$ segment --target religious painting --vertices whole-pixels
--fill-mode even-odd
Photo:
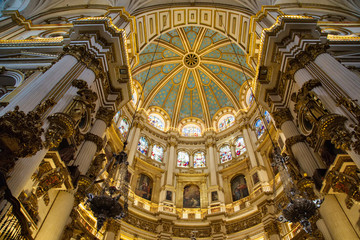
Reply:
[[[211,191],[211,198],[212,202],[218,201],[218,192],[217,191],[213,191],[212,193]]]
[[[231,180],[231,187],[233,199],[233,201],[236,201],[248,196],[249,194],[248,189],[246,184],[246,180],[244,176],[245,175],[238,175]]]
[[[166,191],[166,200],[171,201],[172,201],[172,191]]]
[[[255,172],[252,176],[254,186],[255,185],[260,182],[260,180],[257,172]]]
[[[132,175],[128,170],[127,173],[125,177],[125,181],[129,183],[130,183],[130,180]]]
[[[185,186],[183,194],[183,208],[200,208],[200,190],[198,186],[192,184],[190,185]]]
[[[147,200],[151,200],[153,183],[152,179],[148,176],[144,174],[140,174],[140,175],[137,187],[135,191],[136,195],[137,195]]]

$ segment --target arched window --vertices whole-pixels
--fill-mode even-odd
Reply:
[[[148,151],[148,142],[145,137],[141,137],[139,140],[139,141],[137,149],[139,151],[143,154],[146,155]]]
[[[204,152],[196,152],[194,155],[194,168],[199,168],[204,167],[206,166],[205,161],[205,156]]]
[[[120,121],[119,128],[120,132],[125,139],[129,130],[129,124],[127,119],[125,118],[124,118]]]
[[[271,116],[269,112],[267,111],[264,112],[264,117],[267,123],[268,124],[269,124],[271,120]]]
[[[245,175],[238,175],[231,180],[231,187],[233,199],[233,201],[236,201],[245,197],[249,196],[248,187],[247,189],[246,180],[244,176]]]
[[[260,119],[256,120],[256,121],[254,125],[257,138],[260,138],[263,134],[265,130],[264,124],[262,120]]]
[[[182,128],[182,134],[183,136],[192,137],[196,137],[201,136],[201,129],[198,125],[192,124],[188,124]]]
[[[165,126],[164,120],[163,119],[160,115],[156,114],[150,114],[148,118],[149,123],[153,126],[161,130],[164,130]]]
[[[247,91],[246,98],[246,103],[249,108],[252,104],[254,100],[254,97],[252,93],[252,89],[250,89]]]
[[[118,111],[115,115],[113,119],[116,124],[119,119],[120,115],[120,111]]]
[[[237,156],[238,156],[244,153],[245,151],[246,153],[246,149],[245,145],[244,140],[242,137],[240,137],[236,140],[235,145],[235,152]]]
[[[200,208],[200,188],[196,185],[192,184],[184,187],[183,198],[183,208]]]
[[[220,132],[221,131],[222,131],[233,125],[235,121],[235,119],[233,115],[226,115],[221,118],[220,118],[218,127]]]
[[[137,104],[138,98],[138,96],[136,89],[133,93],[132,97],[132,101],[136,107]]]
[[[164,151],[162,147],[155,145],[154,144],[153,149],[151,155],[151,159],[155,160],[159,162],[162,162],[163,161],[163,157]]]
[[[230,161],[232,159],[232,155],[231,150],[229,145],[226,145],[220,148],[220,162],[223,163],[227,161]]]
[[[177,162],[177,166],[180,167],[188,167],[189,165],[189,154],[186,152],[181,151],[178,153]]]

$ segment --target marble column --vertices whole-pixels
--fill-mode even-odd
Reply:
[[[210,177],[210,186],[213,186],[218,185],[217,181],[217,177],[216,166],[217,162],[215,159],[215,146],[214,139],[212,139],[212,142],[208,142],[206,147],[208,150],[209,155],[208,153],[209,158],[207,162],[208,164],[209,173]]]
[[[44,220],[34,240],[48,240],[50,236],[51,240],[56,240],[60,239],[62,231],[64,230],[66,224],[74,205],[74,193],[70,191],[59,191],[54,202]]]
[[[128,157],[129,166],[132,166],[134,160],[135,154],[137,150],[138,144],[140,138],[141,130],[143,127],[142,123],[137,121],[135,122],[134,123],[134,127],[130,130],[135,132],[132,138],[131,142],[129,142],[130,148],[129,152]]]
[[[315,170],[320,167],[316,160],[313,156],[308,146],[304,141],[304,137],[300,134],[296,126],[292,120],[292,116],[289,109],[280,109],[275,112],[274,111],[272,115],[278,129],[282,129],[281,130],[286,138],[286,144],[290,147],[293,154],[302,169],[310,176],[312,176]]]
[[[96,115],[96,120],[89,133],[85,134],[85,141],[77,156],[75,161],[75,165],[78,165],[79,172],[84,176],[88,170],[96,152],[100,151],[103,146],[103,137],[105,133],[106,129],[110,125],[115,112],[112,110],[102,107],[100,107]]]
[[[249,130],[248,131],[249,126],[243,128],[243,134],[244,140],[248,155],[250,159],[251,167],[253,168],[257,166],[258,166],[256,157],[254,149],[250,136],[248,132]]]
[[[170,139],[169,145],[170,145],[169,155],[167,172],[166,179],[166,185],[174,186],[173,185],[173,173],[175,168],[176,156],[176,149],[177,143],[175,139]]]
[[[320,214],[326,224],[327,228],[331,235],[332,239],[336,240],[351,239],[359,239],[359,237],[356,233],[344,212],[340,206],[338,201],[334,195],[326,195],[324,201],[319,209]],[[322,232],[324,236],[327,235]]]

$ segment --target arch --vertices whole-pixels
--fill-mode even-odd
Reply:
[[[0,99],[5,97],[5,96],[11,92],[23,82],[24,78],[24,74],[17,70],[9,70],[4,67],[0,69]]]
[[[227,114],[223,116],[219,119],[217,126],[219,131],[222,131],[230,127],[235,123],[235,119],[234,115],[230,114]]]
[[[206,163],[205,154],[203,151],[198,151],[194,153],[194,168],[201,168],[206,167]]]
[[[148,121],[151,125],[158,129],[162,130],[163,132],[165,129],[165,122],[163,118],[160,114],[155,113],[151,113],[150,115],[149,113]]]
[[[189,158],[189,153],[188,153],[184,151],[179,151],[177,155],[177,167],[189,167],[190,157]]]
[[[141,136],[138,143],[137,150],[143,154],[143,155],[147,155],[149,148],[149,143],[147,139],[143,136]]]
[[[153,179],[149,176],[143,173],[142,172],[139,176],[137,184],[137,188],[135,190],[135,194],[147,200],[151,201],[153,184]]]
[[[192,123],[188,123],[190,124],[186,124],[181,130],[181,134],[182,136],[191,137],[200,137],[202,134],[202,130],[200,126],[196,124]]]
[[[184,187],[183,196],[183,208],[200,208],[200,187],[194,184],[189,184]]]
[[[234,202],[239,200],[245,197],[249,196],[249,192],[247,186],[245,176],[241,174],[239,174],[232,178],[231,182],[231,189],[233,200]]]
[[[220,153],[220,163],[222,163],[232,160],[232,155],[230,146],[226,144],[227,145],[224,145],[219,149]]]

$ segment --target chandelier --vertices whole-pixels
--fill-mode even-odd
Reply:
[[[282,215],[277,219],[281,222],[290,222],[294,223],[299,222],[302,226],[305,232],[311,234],[312,230],[311,224],[309,220],[312,217],[316,215],[316,211],[321,205],[323,201],[322,199],[318,199],[312,200],[300,195],[299,191],[289,173],[286,163],[289,158],[288,156],[284,157],[280,154],[278,148],[275,148],[274,160],[273,165],[277,167],[279,171],[280,178],[283,184],[284,191],[290,203],[282,210]]]
[[[88,198],[86,202],[86,206],[88,204],[90,208],[97,220],[97,230],[99,231],[105,223],[107,219],[111,218],[116,219],[121,219],[127,216],[128,210],[128,197],[129,185],[127,177],[128,167],[127,154],[123,151],[118,154],[119,155],[114,155],[110,163],[115,162],[113,167],[116,173],[117,171],[120,175],[119,184],[112,185],[110,186],[106,183],[100,195],[95,195],[91,193],[88,194]]]

